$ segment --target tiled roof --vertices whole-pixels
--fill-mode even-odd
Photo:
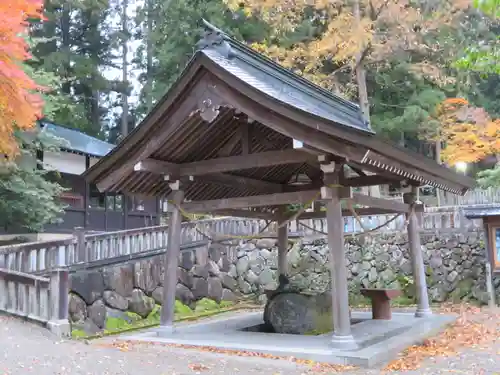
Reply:
[[[70,146],[64,148],[77,152],[99,157],[103,157],[116,146],[114,145],[96,138],[92,137],[77,130],[64,127],[48,122],[44,121],[40,123],[42,130],[50,133],[59,138],[63,139],[68,142]]]

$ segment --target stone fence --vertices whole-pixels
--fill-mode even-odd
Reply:
[[[277,287],[277,254],[276,239],[270,238],[244,241],[236,240],[213,243],[182,253],[178,270],[177,298],[188,306],[205,297],[217,300],[238,300],[251,297],[265,302],[263,291]],[[98,271],[80,272],[71,275],[70,320],[96,330],[103,327],[106,315],[115,316],[121,312],[130,311],[145,317],[152,311],[156,303],[161,304],[163,272],[160,256],[132,264],[104,268]],[[472,230],[465,233],[421,233],[423,252],[430,298],[435,302],[450,300],[475,300],[483,303],[487,301],[484,268],[486,257],[482,230]],[[346,239],[348,274],[352,296],[360,295],[356,291],[361,287],[385,287],[402,288],[408,297],[412,297],[412,272],[406,235],[399,233],[380,233]],[[302,290],[322,292],[329,287],[330,278],[328,265],[329,257],[328,247],[324,238],[306,238],[291,239],[288,255],[288,271],[293,285]],[[495,287],[500,286],[500,279],[494,279]]]

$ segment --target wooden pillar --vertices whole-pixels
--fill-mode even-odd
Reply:
[[[488,304],[490,308],[496,307],[495,289],[492,278],[492,269],[494,269],[494,263],[495,265],[494,256],[494,252],[490,238],[490,226],[487,222],[483,216],[482,221],[483,225],[485,248],[487,255],[487,261],[485,265],[486,288],[488,295]]]
[[[168,232],[167,250],[164,259],[164,264],[165,270],[163,284],[163,300],[160,321],[160,328],[158,332],[159,335],[167,335],[173,333],[174,311],[176,294],[177,276],[178,261],[180,252],[181,232],[181,227],[182,217],[179,208],[184,198],[184,194],[180,187],[180,180],[169,184],[172,190],[172,194],[168,204],[170,213]]]
[[[287,276],[287,263],[288,241],[288,223],[282,227],[278,228],[278,276],[283,275]],[[279,217],[278,222],[278,226],[285,221],[285,214],[286,208],[282,207],[278,212]]]
[[[425,269],[422,252],[417,214],[413,211],[407,214],[408,223],[407,228],[410,253],[414,280],[414,284],[416,289],[417,309],[415,315],[417,317],[425,317],[432,314],[429,304],[428,292],[427,289]],[[410,204],[415,203],[416,197],[417,187],[412,187],[411,193],[404,193],[403,198],[405,203]]]
[[[328,237],[328,241],[330,252],[331,263],[332,307],[334,330],[331,342],[333,347],[346,350],[351,350],[358,347],[351,333],[351,328],[348,295],[347,266],[346,266],[343,230],[343,221],[339,187],[325,187],[321,189],[322,198],[326,200]],[[326,165],[321,165],[324,175],[325,184],[330,185],[334,185],[339,183],[339,177],[344,165],[335,165],[335,163],[331,163]]]
[[[89,205],[90,201],[89,197],[90,187],[89,183],[85,180],[84,181],[84,197],[83,201],[84,207],[83,206],[84,212],[84,219],[83,228],[88,228],[89,226]],[[86,157],[86,169],[87,171],[90,167],[90,158],[87,154]]]

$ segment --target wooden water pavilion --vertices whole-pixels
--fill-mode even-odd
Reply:
[[[343,229],[343,216],[351,216],[351,212],[342,208],[341,200],[364,207],[357,210],[360,215],[403,213],[407,214],[408,232],[418,304],[416,316],[431,315],[418,230],[417,215],[424,208],[416,203],[416,193],[419,186],[428,185],[456,194],[465,194],[475,183],[470,178],[460,175],[420,155],[384,142],[369,128],[358,106],[339,97],[294,74],[205,22],[206,32],[198,43],[196,52],[175,84],[137,128],[106,156],[85,172],[85,178],[103,191],[155,197],[168,197],[171,203],[161,328],[166,336],[173,331],[174,308],[182,212],[219,214],[274,220],[281,223],[287,220],[284,208],[290,204],[304,204],[316,199],[324,202],[327,210],[307,214],[327,217],[329,246],[331,250],[334,329],[332,346],[344,349],[356,348],[356,343],[351,333]],[[352,188],[389,184],[408,190],[403,203],[354,193]],[[279,274],[286,272],[287,228],[283,225],[278,231],[279,254],[278,269]],[[356,176],[347,176],[347,169],[356,172]],[[300,185],[295,182],[302,175]]]

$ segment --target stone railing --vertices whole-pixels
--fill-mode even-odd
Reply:
[[[68,303],[68,290],[69,286],[68,275],[68,271],[55,271],[51,273],[49,277],[42,277],[16,271],[0,268],[0,311],[15,316],[20,317],[43,324],[60,336],[69,335],[68,311],[67,307]]]
[[[86,234],[81,230],[76,230],[73,238],[61,240],[10,245],[0,247],[0,267],[21,272],[43,275],[52,270],[64,268],[71,271],[135,261],[158,255],[166,251],[168,239],[168,226],[156,226],[144,228],[94,234]],[[235,239],[261,235],[275,235],[276,231],[275,223],[270,223],[262,220],[235,218],[230,217],[183,223],[181,231],[181,251],[188,251],[194,248],[205,246],[214,239]],[[430,208],[421,216],[420,223],[423,231],[435,231],[480,230],[482,225],[480,220],[467,220],[460,209],[444,210],[436,208]],[[405,218],[403,214],[391,221],[395,215],[362,216],[361,223],[351,217],[345,217],[344,222],[344,233],[357,233],[381,227],[378,231],[387,232],[399,232],[405,230]],[[327,229],[326,219],[293,220],[289,226],[290,234],[296,236],[322,236],[326,234]]]
[[[21,272],[43,275],[52,270],[62,268],[77,270],[94,266],[102,266],[111,263],[119,263],[146,258],[157,255],[165,251],[168,240],[168,226],[155,226],[144,228],[94,234],[86,234],[80,229],[75,230],[73,238],[55,241],[35,242],[4,246],[0,247],[0,267]],[[215,236],[222,235],[255,235],[264,230],[273,231],[272,225],[266,228],[267,222],[257,220],[233,218],[221,218],[182,223],[181,231],[181,242],[183,250],[205,245]]]

